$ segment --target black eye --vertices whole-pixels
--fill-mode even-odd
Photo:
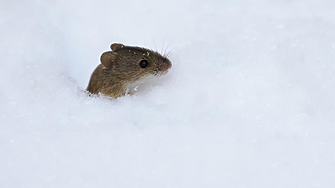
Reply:
[[[148,62],[146,60],[142,60],[142,62],[141,60],[139,64],[141,68],[146,68],[148,66]]]

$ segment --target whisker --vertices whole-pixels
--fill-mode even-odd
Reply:
[[[161,50],[161,55],[163,52],[164,46],[167,34],[167,31],[166,31],[163,42]]]
[[[171,49],[166,55],[167,58],[170,58]]]
[[[168,49],[172,43],[172,42],[171,38],[164,52],[165,55]],[[168,56],[171,51],[170,49],[170,52],[165,56],[169,57]]]
[[[155,51],[158,51],[156,43],[154,37],[152,37],[154,42],[155,48],[156,48]]]

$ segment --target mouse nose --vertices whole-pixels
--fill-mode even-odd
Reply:
[[[168,60],[167,70],[171,69],[172,65],[173,64],[169,61]]]
[[[167,61],[165,61],[163,69],[165,70],[163,71],[168,71],[170,68],[171,70],[172,64],[168,59]]]

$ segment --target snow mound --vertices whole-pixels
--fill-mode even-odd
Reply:
[[[0,37],[1,41],[0,58],[2,67],[0,71],[0,187],[12,188],[29,187],[67,188],[98,187],[141,187],[145,188],[170,187],[274,187],[305,187],[334,187],[335,183],[335,41],[335,5],[333,1],[294,0],[290,1],[241,0],[229,2],[216,0],[206,1],[176,1],[127,0],[121,2],[84,0],[66,1],[22,1],[0,1]],[[97,97],[91,98],[84,92],[91,73],[98,63],[100,54],[108,49],[113,42],[142,46],[159,51],[171,51],[172,70],[166,76],[140,86],[137,94],[113,100]]]

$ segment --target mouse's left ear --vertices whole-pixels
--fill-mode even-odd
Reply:
[[[101,55],[100,60],[103,65],[108,68],[113,68],[113,67],[116,63],[116,53],[111,51],[106,51],[108,52],[105,52]]]
[[[116,50],[124,47],[124,45],[120,43],[113,43],[113,45],[112,43],[110,47],[112,51],[116,51]]]

